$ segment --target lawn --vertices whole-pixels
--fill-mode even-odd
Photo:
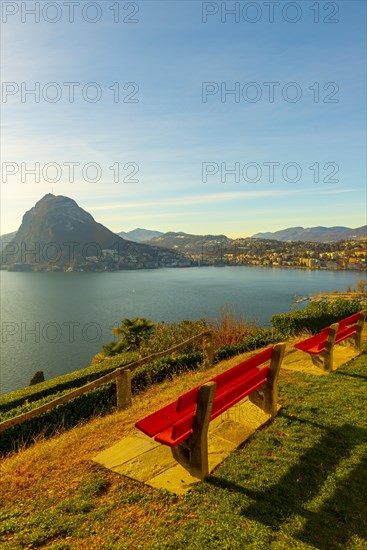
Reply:
[[[189,374],[151,389],[134,400],[133,407],[127,411],[95,419],[50,440],[40,440],[36,445],[2,460],[1,466],[2,500],[0,522],[0,548],[14,550],[21,548],[48,548],[53,550],[90,549],[226,549],[367,549],[367,429],[366,406],[367,358],[364,354],[329,375],[321,377],[282,369],[279,387],[280,400],[285,405],[277,417],[226,459],[207,480],[182,497],[154,489],[105,469],[91,461],[96,454],[132,432],[134,422],[149,412],[170,401],[172,397],[191,387],[202,374]]]

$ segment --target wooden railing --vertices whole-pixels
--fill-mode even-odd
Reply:
[[[0,432],[41,414],[55,407],[113,380],[116,380],[117,410],[120,411],[130,407],[132,402],[131,379],[131,373],[137,368],[163,357],[168,356],[192,343],[202,340],[203,344],[204,359],[203,363],[206,369],[213,364],[214,352],[212,342],[212,331],[206,331],[166,350],[146,357],[117,369],[99,378],[45,404],[32,410],[7,420],[0,423]]]

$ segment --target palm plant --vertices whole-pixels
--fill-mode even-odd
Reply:
[[[130,319],[124,318],[121,323],[121,327],[111,329],[113,334],[119,337],[119,341],[113,346],[120,350],[132,351],[139,349],[142,342],[148,338],[154,332],[155,324],[150,320],[143,318],[138,318]]]

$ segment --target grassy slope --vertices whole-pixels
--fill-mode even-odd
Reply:
[[[128,411],[96,419],[48,441],[41,441],[36,445],[2,461],[0,474],[2,501],[0,521],[0,548],[11,549],[40,547],[62,550],[78,548],[97,549],[172,548],[259,549],[342,549],[367,548],[367,506],[365,482],[367,478],[367,424],[365,412],[367,369],[365,354],[328,376],[314,376],[282,370],[279,391],[284,407],[273,423],[258,432],[240,449],[229,456],[206,481],[183,498],[158,491],[107,470],[91,462],[93,456],[131,432],[135,421],[208,377],[208,373],[192,373],[153,388],[137,399]],[[214,372],[219,372],[238,362],[236,358],[215,367]]]

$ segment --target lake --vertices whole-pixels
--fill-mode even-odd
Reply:
[[[242,267],[207,267],[91,273],[11,272],[1,271],[1,328],[2,332],[0,393],[5,393],[25,387],[37,370],[43,370],[47,379],[88,366],[93,356],[100,351],[103,344],[113,340],[111,327],[118,326],[123,318],[143,317],[156,321],[174,322],[184,319],[219,319],[222,309],[228,305],[233,307],[237,315],[268,325],[272,315],[290,311],[291,307],[305,307],[309,302],[294,305],[294,299],[314,293],[354,288],[361,273],[349,271],[314,271],[240,266]]]

